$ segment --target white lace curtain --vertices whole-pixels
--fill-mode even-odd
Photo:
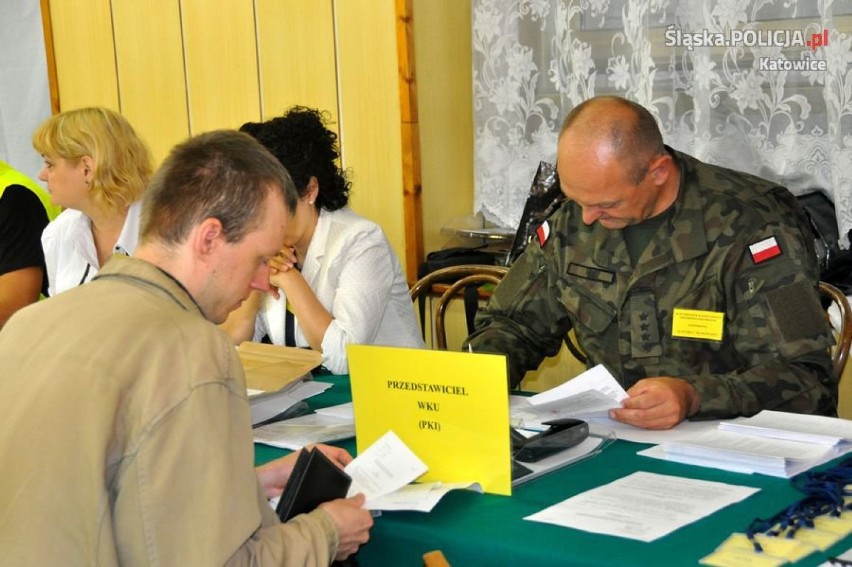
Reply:
[[[658,118],[666,144],[704,160],[781,182],[797,194],[822,189],[835,203],[842,246],[847,246],[845,236],[852,227],[852,0],[473,0],[473,68],[475,139],[475,210],[500,227],[517,227],[539,161],[555,162],[556,139],[562,121],[571,108],[591,96],[613,93],[639,102]],[[698,46],[710,42],[730,45]]]

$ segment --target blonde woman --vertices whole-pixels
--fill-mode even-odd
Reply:
[[[48,292],[51,296],[90,281],[110,256],[115,253],[130,255],[136,250],[139,228],[139,201],[152,173],[152,158],[149,150],[125,118],[111,110],[103,108],[84,108],[55,115],[42,124],[33,135],[33,147],[42,155],[45,164],[38,177],[46,183],[53,203],[66,209],[45,228],[42,238],[48,279]]]

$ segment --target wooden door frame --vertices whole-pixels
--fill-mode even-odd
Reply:
[[[413,9],[412,0],[396,0],[397,44],[399,67],[399,80],[402,146],[403,197],[404,217],[406,277],[410,284],[416,281],[418,268],[424,260],[423,227],[421,194],[422,190],[419,127],[414,54]]]

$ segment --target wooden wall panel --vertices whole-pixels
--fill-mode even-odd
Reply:
[[[190,126],[190,133],[195,134],[222,128],[236,128],[248,120],[260,115],[260,100],[253,2],[222,0],[181,0],[182,25]]]
[[[333,0],[256,0],[257,36],[260,66],[261,104],[262,120],[282,115],[284,111],[294,105],[308,106],[329,112],[334,123],[331,128],[339,132],[333,5]]]
[[[175,2],[162,2],[158,0],[135,0],[131,2],[116,2],[113,7],[117,67],[121,112],[134,126],[151,148],[156,164],[160,163],[174,145],[189,136],[189,126],[179,4]]]
[[[401,120],[399,101],[399,82],[395,20],[395,5],[393,0],[336,0],[335,7],[339,84],[341,135],[344,167],[352,170],[353,187],[351,202],[353,209],[381,225],[405,269],[405,233],[403,208]]]
[[[101,106],[120,111],[119,104],[110,0],[86,0],[84,10],[79,0],[51,0],[50,5],[51,24],[56,62],[60,111],[90,106]]]
[[[471,26],[471,0],[414,0],[414,19],[415,49],[417,65],[422,187],[423,231],[424,248],[426,252],[440,249],[450,238],[441,232],[442,227],[452,223],[453,219],[473,214],[473,132]]]
[[[274,117],[296,102],[330,111],[339,131],[343,167],[353,172],[352,208],[381,224],[405,268],[407,239],[402,164],[417,165],[407,154],[418,151],[417,123],[411,115],[403,122],[400,107],[400,81],[413,80],[411,69],[398,67],[396,0],[257,0],[253,2],[226,0],[129,1],[114,0],[114,15],[109,0],[89,0],[84,4],[70,0],[50,0],[61,109],[85,105],[103,105],[122,111],[148,141],[158,162],[184,136],[220,128],[236,128],[247,121]],[[412,187],[418,186],[416,175],[409,175]],[[406,20],[403,31],[410,32],[410,23]]]

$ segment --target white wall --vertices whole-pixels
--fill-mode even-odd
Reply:
[[[1,0],[0,5],[0,159],[35,179],[41,166],[41,157],[32,149],[31,138],[34,129],[51,114],[49,85],[39,2],[32,0]]]

